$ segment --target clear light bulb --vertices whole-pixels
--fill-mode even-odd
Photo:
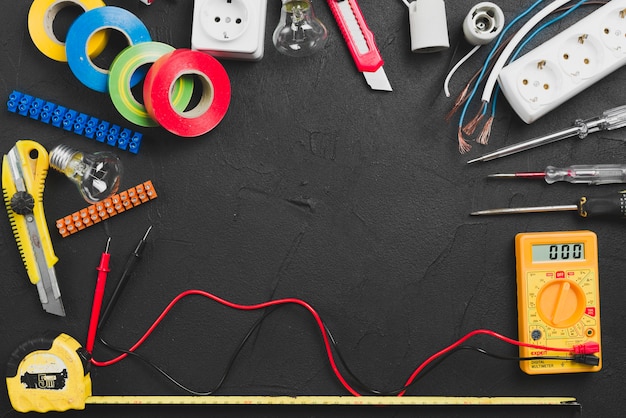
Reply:
[[[273,41],[274,45],[279,52],[286,55],[294,57],[302,57],[311,55],[324,47],[328,36],[327,30],[320,20],[316,18],[310,0],[282,0],[282,6],[280,20],[273,34]]]
[[[122,173],[122,164],[118,157],[114,154],[110,152],[97,152],[93,154],[79,151],[64,145],[59,145],[52,150],[49,155],[49,163],[52,168],[64,174],[77,185],[84,199],[90,203],[95,203],[107,198],[116,193],[119,187]]]

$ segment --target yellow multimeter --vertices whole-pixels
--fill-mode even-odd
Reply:
[[[600,346],[600,351],[594,354],[601,359],[596,366],[560,360],[536,359],[520,362],[520,369],[529,374],[546,374],[592,372],[600,371],[602,364],[601,357],[597,237],[592,231],[565,231],[556,232],[521,233],[516,235],[515,243],[517,279],[519,336],[520,341],[537,345],[559,348],[568,348],[587,342],[597,342]],[[568,356],[568,353],[520,347],[520,357]]]

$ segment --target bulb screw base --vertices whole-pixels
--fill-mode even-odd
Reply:
[[[64,145],[57,145],[49,154],[49,161],[50,167],[59,172],[64,172],[72,158],[78,151],[68,146]]]

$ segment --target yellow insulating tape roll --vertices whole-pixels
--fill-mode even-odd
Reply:
[[[56,61],[66,62],[67,58],[65,48],[65,43],[58,39],[53,30],[53,23],[56,17],[61,10],[70,6],[77,6],[86,11],[105,6],[105,3],[101,0],[34,0],[30,8],[28,18],[28,24],[29,32],[34,44],[43,54]],[[88,56],[96,56],[103,51],[108,40],[109,35],[107,31],[99,31],[92,36],[87,47]]]

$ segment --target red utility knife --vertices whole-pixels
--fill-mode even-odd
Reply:
[[[356,0],[327,0],[330,8],[339,26],[341,32],[347,44],[358,70],[362,72],[367,82],[372,89],[378,90],[393,91],[383,68],[383,60],[376,46],[373,34],[369,29],[366,23]]]

